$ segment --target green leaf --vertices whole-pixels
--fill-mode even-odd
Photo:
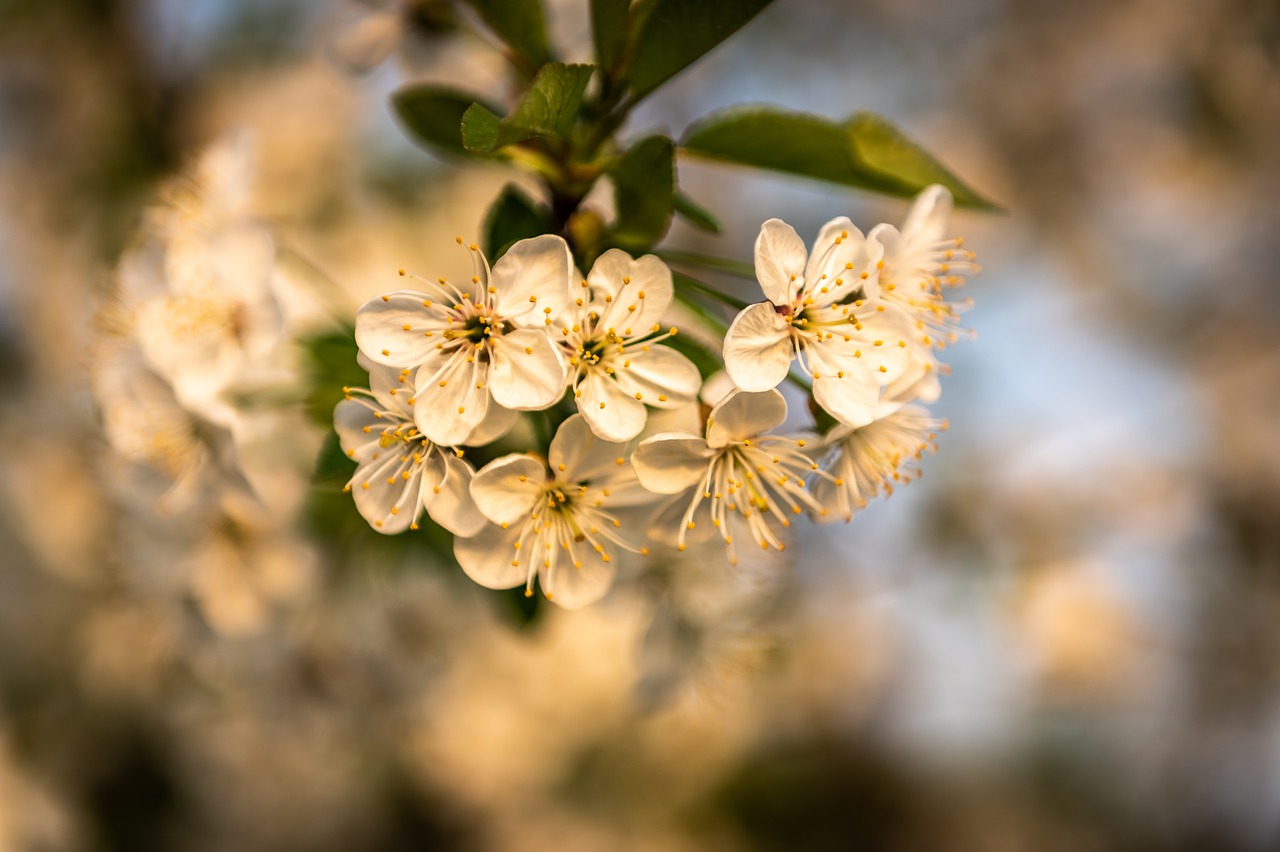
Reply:
[[[612,68],[618,61],[625,50],[628,31],[628,15],[630,7],[630,0],[591,0],[590,9],[593,36],[597,59],[602,68]]]
[[[676,212],[696,227],[713,234],[720,234],[721,226],[718,220],[707,210],[684,193],[677,190],[674,197],[674,208]]]
[[[630,70],[632,90],[637,97],[643,97],[715,47],[747,23],[769,4],[770,0],[654,0],[644,9],[645,13],[637,30]]]
[[[571,129],[588,82],[594,70],[594,65],[550,63],[540,70],[528,90],[522,95],[507,122],[515,126],[532,130],[539,135],[563,136]]]
[[[550,52],[542,0],[467,0],[488,27],[535,68],[541,66],[550,59]]]
[[[516,241],[551,232],[553,226],[545,209],[537,205],[516,185],[509,183],[488,210],[484,225],[484,250],[486,256],[492,264]]]
[[[461,131],[462,141],[469,151],[483,153],[536,136],[563,137],[572,128],[587,84],[595,67],[591,65],[568,65],[561,63],[550,63],[542,68],[506,118],[500,118],[495,113],[478,103],[468,108],[462,118]]]
[[[613,240],[622,246],[644,249],[649,247],[665,233],[674,210],[675,200],[674,162],[675,150],[674,142],[666,136],[657,135],[647,137],[632,145],[620,158],[611,173],[615,189],[617,220]]]
[[[427,85],[411,85],[400,89],[391,96],[393,109],[401,124],[415,141],[426,144],[436,149],[456,154],[466,154],[461,131],[463,117],[469,106],[478,101],[475,96],[451,88]]]
[[[473,103],[463,114],[460,127],[461,138],[466,149],[473,153],[489,153],[499,146],[502,130],[500,117],[479,103]],[[500,144],[508,144],[528,137],[519,137]]]
[[[992,210],[996,207],[982,198],[884,120],[862,112],[842,124],[816,115],[792,112],[776,107],[734,107],[704,118],[687,130],[681,147],[689,153],[718,160],[799,175],[896,196],[911,196],[935,181],[947,187],[961,206]]]
[[[368,387],[368,375],[357,363],[358,350],[354,338],[354,327],[347,326],[340,330],[308,338],[301,341],[305,353],[308,370],[309,388],[307,395],[307,407],[313,421],[322,426],[332,426],[334,408],[344,397],[343,386]]]
[[[884,118],[869,112],[858,112],[846,123],[854,164],[868,173],[879,175],[886,181],[900,186],[900,195],[913,195],[928,185],[936,183],[948,187],[958,206],[993,210],[998,208],[964,184],[951,172]]]

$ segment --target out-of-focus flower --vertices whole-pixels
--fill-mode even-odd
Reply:
[[[454,7],[444,0],[358,0],[363,14],[348,27],[337,34],[329,43],[329,54],[340,66],[355,74],[365,74],[377,68],[412,37],[418,37],[427,42],[449,33],[456,27]]]
[[[913,462],[920,460],[925,450],[936,450],[936,433],[947,428],[946,422],[930,418],[928,411],[918,406],[907,406],[862,427],[837,426],[826,436],[826,444],[835,454],[826,467],[833,478],[819,478],[813,488],[815,497],[833,512],[825,518],[838,517],[847,521],[881,491],[891,495],[894,483],[907,483],[920,475]]]
[[[406,375],[386,366],[370,364],[370,389],[346,388],[347,398],[338,404],[333,415],[342,448],[359,466],[345,489],[352,491],[358,511],[377,531],[392,535],[417,526],[423,511],[444,528],[459,536],[475,535],[485,524],[469,493],[474,469],[451,449],[438,446],[420,432],[414,421],[414,390]]]
[[[191,591],[204,616],[214,629],[226,635],[245,635],[261,630],[270,620],[273,609],[296,603],[312,587],[315,576],[314,554],[305,542],[286,533],[246,529],[223,529],[195,542],[191,553],[190,576]]]
[[[613,583],[618,550],[647,553],[637,542],[642,532],[625,523],[618,511],[652,503],[654,496],[641,487],[625,457],[626,445],[597,438],[581,415],[573,415],[560,426],[550,445],[547,462],[528,454],[512,454],[498,459],[481,469],[472,481],[471,492],[480,511],[504,531],[497,535],[485,530],[479,535],[455,540],[455,554],[462,568],[473,580],[489,588],[505,589],[524,584],[527,596],[532,594],[535,575],[547,599],[572,610],[599,600]]]
[[[969,307],[968,301],[951,302],[944,299],[944,288],[958,287],[964,283],[964,277],[979,272],[973,252],[962,248],[963,238],[944,238],[952,203],[950,192],[942,186],[932,184],[917,196],[900,231],[891,224],[879,224],[868,234],[867,242],[872,251],[882,254],[879,275],[867,281],[866,292],[869,297],[878,297],[905,310],[912,316],[923,335],[923,341],[940,349],[958,339],[956,328],[961,313]]]
[[[907,314],[893,304],[867,296],[867,284],[875,275],[880,246],[867,241],[846,217],[830,220],[820,231],[811,256],[793,228],[777,218],[764,222],[755,245],[755,271],[768,301],[748,306],[737,316],[726,334],[724,349],[726,369],[737,386],[752,393],[773,389],[786,377],[794,358],[813,379],[813,394],[818,404],[843,423],[858,426],[875,419],[881,389],[909,371],[920,347]]]
[[[628,441],[644,430],[648,406],[673,410],[696,399],[701,380],[696,366],[683,355],[659,343],[677,332],[674,328],[664,333],[660,321],[674,295],[669,267],[652,254],[636,259],[614,248],[600,256],[582,286],[582,293],[564,314],[562,331],[573,371],[572,383],[579,410],[597,436],[610,441]]]
[[[201,428],[199,421],[179,403],[171,386],[152,370],[136,346],[129,339],[109,333],[96,342],[91,360],[90,379],[101,409],[103,430],[112,449],[124,460],[140,467],[157,478],[162,492],[156,506],[169,511],[179,511],[190,506],[197,496],[214,459],[208,440],[219,432],[215,427]]]
[[[683,433],[664,433],[643,441],[631,459],[642,486],[657,493],[675,495],[658,513],[653,532],[672,541],[681,550],[685,550],[689,530],[705,529],[708,524],[717,529],[728,548],[731,563],[736,564],[737,554],[728,522],[734,513],[740,514],[757,544],[763,549],[786,549],[780,532],[773,527],[790,528],[792,516],[808,511],[820,515],[827,511],[805,488],[805,478],[819,467],[805,450],[813,451],[819,441],[813,436],[763,436],[765,432],[780,426],[787,416],[786,401],[776,389],[756,394],[735,389],[715,406],[707,420],[706,439]]]
[[[567,360],[547,332],[568,302],[573,263],[566,241],[549,235],[516,242],[491,270],[478,247],[471,245],[475,273],[469,285],[458,287],[441,278],[434,282],[412,275],[425,291],[397,291],[370,299],[357,313],[356,339],[362,353],[373,362],[401,369],[416,370],[416,426],[432,441],[449,447],[462,443],[485,418],[493,402],[507,410],[540,410],[558,401],[565,388]]]
[[[234,381],[267,365],[284,332],[281,310],[273,289],[275,249],[271,234],[247,212],[252,181],[251,152],[245,136],[234,136],[213,146],[200,159],[189,176],[173,182],[163,194],[164,203],[149,210],[140,240],[122,256],[118,269],[119,295],[124,308],[134,316],[133,335],[153,370],[170,383],[181,405],[207,420],[229,427],[234,419],[234,407],[224,396]]]
[[[1130,694],[1144,685],[1144,628],[1134,611],[1105,581],[1106,567],[1073,560],[1047,565],[1028,573],[1015,601],[1014,616],[1020,635],[1020,645],[1034,674],[1053,690],[1070,694],[1097,695]]]

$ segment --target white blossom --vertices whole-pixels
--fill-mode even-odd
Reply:
[[[461,288],[441,278],[433,282],[412,275],[422,291],[401,290],[373,298],[357,313],[356,339],[362,353],[375,363],[401,369],[404,376],[416,369],[417,427],[431,441],[452,447],[466,440],[495,405],[509,411],[547,409],[565,392],[567,359],[548,332],[568,301],[574,267],[567,243],[561,237],[547,235],[516,242],[491,270],[477,246],[470,245],[476,274]]]
[[[678,332],[675,328],[664,331],[659,321],[674,297],[670,268],[653,255],[634,259],[621,250],[610,249],[597,260],[562,320],[562,334],[572,372],[571,382],[579,410],[595,434],[608,441],[628,441],[644,430],[648,406],[661,409],[676,409],[696,399],[701,380],[696,366],[680,353],[660,343]]]
[[[198,497],[207,496],[206,486],[218,478],[218,458],[210,439],[219,438],[218,445],[226,448],[230,443],[229,433],[216,427],[204,427],[176,398],[172,387],[154,371],[129,337],[109,334],[95,342],[89,377],[101,411],[103,431],[115,454],[158,480],[161,492],[155,506],[169,513],[184,510],[196,504]]]
[[[535,575],[547,599],[572,610],[593,603],[607,592],[614,579],[619,551],[648,553],[637,541],[643,532],[626,511],[653,502],[653,496],[638,485],[632,466],[627,463],[625,445],[597,438],[581,415],[573,415],[560,426],[551,442],[547,460],[528,454],[511,454],[489,463],[476,474],[470,490],[480,511],[502,530],[488,529],[473,537],[455,539],[455,554],[463,570],[480,585],[500,589],[525,585],[526,595],[532,595]]]
[[[726,335],[724,353],[727,372],[738,387],[754,393],[774,388],[786,377],[794,358],[813,379],[813,394],[818,404],[843,423],[857,426],[875,419],[881,389],[909,371],[921,348],[908,315],[896,305],[867,295],[868,285],[878,272],[879,244],[868,243],[847,218],[839,217],[822,226],[811,256],[792,227],[776,218],[764,222],[754,248],[756,272],[767,301],[748,306],[736,317]]]
[[[923,342],[941,349],[958,339],[957,327],[961,313],[970,306],[969,301],[951,302],[945,298],[945,289],[961,286],[968,275],[976,274],[980,269],[974,262],[976,254],[963,248],[963,237],[945,238],[947,223],[952,207],[952,196],[943,186],[933,184],[918,194],[900,230],[889,224],[878,225],[867,236],[868,245],[882,253],[880,274],[866,285],[867,294],[903,308],[913,319]]]
[[[926,450],[935,451],[937,432],[948,428],[946,423],[930,417],[928,411],[919,406],[906,406],[861,427],[838,426],[827,436],[826,444],[834,453],[825,468],[830,476],[817,479],[813,493],[835,516],[847,521],[879,493],[891,494],[895,483],[906,484],[920,475],[915,465]]]
[[[285,331],[282,313],[274,290],[275,246],[269,231],[248,212],[252,182],[251,148],[243,135],[226,139],[205,152],[190,174],[170,184],[164,192],[164,203],[147,211],[147,224],[139,240],[122,255],[117,274],[121,304],[133,317],[134,337],[153,370],[171,384],[180,404],[210,421],[229,427],[235,418],[234,406],[224,398],[227,390],[248,371],[259,370],[275,351]]]
[[[335,426],[343,450],[359,464],[346,489],[352,492],[358,510],[376,531],[389,534],[417,528],[424,509],[435,522],[456,535],[473,535],[486,525],[469,493],[474,470],[455,449],[436,445],[417,428],[414,416],[413,385],[401,374],[391,368],[370,364],[370,389],[345,388],[347,396],[334,410]]]
[[[819,468],[810,455],[819,446],[815,436],[775,436],[762,434],[783,424],[788,406],[777,390],[756,393],[734,390],[715,406],[707,421],[705,438],[685,433],[664,433],[642,441],[631,460],[642,486],[658,493],[676,495],[660,509],[653,530],[669,538],[682,551],[687,546],[691,530],[704,535],[713,527],[727,544],[731,561],[736,565],[737,557],[729,522],[735,513],[741,516],[754,540],[763,549],[786,549],[779,528],[791,527],[792,517],[808,511],[820,515],[827,511],[805,487],[805,479]]]

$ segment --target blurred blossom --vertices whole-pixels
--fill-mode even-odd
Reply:
[[[316,4],[135,2],[9,4],[0,13],[0,550],[0,849],[731,849],[868,848],[1273,849],[1280,840],[1280,452],[1277,448],[1280,306],[1273,283],[1280,221],[1280,18],[1274,5],[1250,0],[1059,4],[867,2],[854,20],[832,0],[779,3],[641,105],[623,139],[664,131],[678,139],[691,119],[734,102],[777,102],[840,119],[861,108],[882,112],[1007,207],[1004,217],[952,211],[681,157],[680,184],[723,221],[718,237],[676,219],[663,246],[747,261],[762,220],[775,215],[811,235],[836,216],[904,224],[867,233],[886,251],[877,284],[926,285],[926,304],[899,303],[945,337],[962,307],[932,283],[968,271],[970,244],[983,248],[973,344],[945,351],[954,371],[928,416],[954,423],[920,483],[840,524],[786,539],[786,556],[745,546],[730,569],[720,541],[619,557],[615,588],[593,608],[575,612],[475,586],[458,569],[443,531],[379,537],[339,492],[351,465],[330,478],[327,423],[356,357],[313,358],[365,301],[400,285],[402,266],[465,280],[474,273],[451,239],[482,243],[487,205],[513,176],[493,160],[444,160],[418,150],[399,129],[385,96],[407,81],[451,85],[495,102],[512,93],[491,34],[464,5],[426,0]],[[703,433],[706,414],[733,389],[725,373],[705,381],[699,402],[648,414],[641,441],[663,432]],[[558,56],[591,62],[587,3],[556,0],[546,10]],[[923,413],[920,421],[877,449],[906,467],[927,436]],[[933,397],[926,357],[878,398]],[[876,466],[844,476],[852,508],[892,471]],[[667,320],[714,349],[724,342],[675,304]],[[760,299],[749,279],[725,290]]]
[[[1044,679],[1048,691],[1097,697],[1122,696],[1140,688],[1150,666],[1143,653],[1143,629],[1132,611],[1102,579],[1104,566],[1063,563],[1043,566],[1026,576],[1015,603],[1013,615],[1018,629],[1017,643],[1036,676]]]
[[[456,31],[458,13],[451,4],[437,0],[362,0],[349,4],[355,15],[354,19],[332,37],[328,45],[330,56],[339,66],[356,74],[365,74],[375,69],[395,53],[410,70],[421,69],[452,46],[448,37]]]

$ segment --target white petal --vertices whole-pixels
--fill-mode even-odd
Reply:
[[[479,511],[496,524],[512,524],[527,517],[546,484],[547,477],[544,465],[540,460],[526,454],[511,454],[492,461],[473,476],[470,488],[471,494]]]
[[[374,417],[373,411],[367,406],[355,400],[343,400],[336,405],[334,412],[334,426],[339,438],[340,445],[344,452],[359,463],[368,462],[373,452],[379,449],[379,442],[383,429],[392,424],[385,420]]]
[[[876,417],[885,417],[905,404],[915,401],[927,403],[937,402],[941,392],[941,384],[938,376],[939,372],[930,352],[929,358],[918,357],[912,365],[897,379],[883,389]]]
[[[443,479],[429,484],[424,482],[423,501],[430,516],[435,522],[456,536],[467,537],[478,534],[487,524],[485,517],[479,511],[470,492],[474,472],[470,465],[447,450],[436,452],[444,460],[445,472]]]
[[[766,298],[778,306],[790,305],[794,300],[803,276],[808,254],[803,242],[791,226],[779,219],[771,219],[763,223],[755,244],[755,260],[756,274]]]
[[[604,563],[593,555],[590,561],[584,561],[581,568],[577,568],[563,553],[550,570],[542,566],[539,570],[539,582],[548,600],[557,605],[570,610],[578,609],[597,602],[609,591],[616,575],[617,560],[612,548],[605,547],[611,558],[610,562]]]
[[[840,217],[825,224],[815,242],[805,271],[806,293],[817,305],[826,305],[848,296],[860,288],[863,282],[861,275],[872,263],[863,234],[847,217]]]
[[[711,540],[717,529],[706,519],[709,503],[704,499],[694,516],[696,522],[693,530],[689,530],[685,524],[684,517],[691,503],[697,495],[694,489],[688,489],[674,495],[660,504],[651,518],[646,531],[651,539],[665,543],[673,547],[677,546],[682,534],[686,545],[702,544]]]
[[[386,411],[393,412],[406,421],[413,421],[413,405],[408,401],[414,397],[415,385],[412,380],[398,369],[374,363],[369,365],[370,380],[369,387],[377,402]]]
[[[368,358],[377,363],[397,367],[413,367],[425,362],[437,352],[436,345],[443,341],[439,331],[444,325],[444,315],[433,300],[425,294],[411,291],[398,291],[369,299],[357,312],[355,334],[357,345]],[[423,305],[428,301],[433,305],[429,308]],[[425,336],[429,330],[433,336]]]
[[[548,458],[555,478],[561,482],[574,483],[592,482],[613,475],[617,467],[617,459],[625,457],[625,444],[599,439],[581,414],[574,414],[561,424],[550,444]]]
[[[902,236],[893,225],[879,224],[868,233],[867,244],[869,255],[873,256],[878,254],[885,261],[885,265],[899,282],[904,282],[916,274],[916,270],[902,270],[907,245]],[[864,282],[863,291],[868,299],[881,298],[883,291],[878,270],[872,270],[873,274]],[[916,265],[916,261],[908,261],[912,266]]]
[[[617,295],[624,285],[624,279],[632,275],[634,260],[627,252],[618,249],[608,249],[597,259],[586,279],[592,290],[592,299],[603,302],[606,295],[612,297]]]
[[[707,445],[713,448],[720,448],[732,441],[739,441],[751,438],[777,427],[786,420],[787,406],[782,394],[775,390],[760,393],[751,393],[743,391],[732,392],[716,405],[710,414],[707,425]]]
[[[572,257],[565,239],[554,235],[545,235],[516,242],[493,267],[490,282],[495,291],[495,302],[498,315],[523,327],[544,327],[546,318],[556,318],[569,301],[569,292],[574,273]],[[546,308],[552,308],[549,315]]]
[[[629,261],[621,265],[615,255],[608,267],[623,266],[623,277],[612,282],[615,286],[608,294],[611,301],[605,302],[602,297],[593,294],[593,301],[604,306],[597,327],[612,330],[625,337],[641,334],[660,321],[671,302],[674,293],[671,272],[664,262],[650,254],[634,260],[618,250],[610,250],[606,255],[616,252]],[[594,285],[595,279],[589,277],[588,281]]]
[[[841,422],[851,426],[861,426],[876,419],[880,395],[880,385],[872,371],[852,356],[837,357],[823,350],[823,360],[811,359],[811,365],[817,374],[813,382],[814,399],[825,410]]]
[[[519,414],[498,404],[491,399],[485,417],[462,443],[466,446],[477,447],[489,444],[507,434],[514,426],[519,418]]]
[[[337,35],[330,43],[330,52],[333,60],[350,72],[357,74],[366,74],[386,59],[398,43],[404,32],[404,17],[399,11],[388,11],[368,15]]]
[[[701,417],[703,404],[696,399],[671,408],[656,409],[649,411],[644,428],[637,437],[642,440],[664,432],[679,432],[696,435],[704,432],[704,426]]]
[[[790,338],[790,329],[783,317],[776,312],[772,303],[764,302],[749,306],[739,313],[726,334],[723,353],[728,374],[738,387],[755,392],[770,390],[783,381],[790,367],[794,354]]]
[[[520,535],[521,527],[515,526],[506,530],[494,527],[486,527],[478,535],[467,538],[459,537],[454,540],[454,553],[459,564],[468,577],[480,585],[492,589],[506,589],[522,585],[526,582],[528,575],[525,567],[512,565],[517,553],[514,546]]]
[[[376,531],[386,534],[395,534],[405,531],[417,518],[420,511],[420,488],[425,466],[403,461],[406,454],[403,443],[378,451],[378,458],[360,466],[351,482],[351,492],[359,513]]]
[[[855,512],[855,508],[850,498],[846,485],[837,486],[831,481],[821,478],[814,483],[812,492],[815,499],[818,503],[828,510],[826,515],[814,514],[813,519],[819,523],[830,523],[836,521],[850,521]]]
[[[453,352],[442,368],[430,374],[423,368],[415,376],[415,422],[419,430],[435,443],[444,446],[457,446],[465,440],[486,417],[491,401],[489,391],[485,386],[485,366],[477,359],[468,364],[466,351],[460,350]]]
[[[578,408],[595,434],[607,441],[625,442],[635,437],[643,428],[646,421],[647,411],[643,403],[621,388],[618,381],[593,369],[577,387],[577,400]]]
[[[696,366],[686,356],[666,346],[655,345],[646,350],[640,350],[629,356],[630,366],[617,366],[616,371],[618,384],[627,394],[641,393],[644,404],[660,408],[672,408],[696,399],[701,385],[701,377]]]
[[[554,344],[548,335],[540,331],[517,329],[494,341],[489,379],[490,390],[495,401],[504,407],[515,410],[540,410],[548,407],[560,399],[564,392],[566,383],[566,361],[562,350]]]
[[[952,197],[948,190],[940,185],[935,184],[927,187],[917,196],[905,220],[902,230],[902,234],[905,240],[914,245],[931,245],[943,239],[952,207]]]
[[[648,490],[662,494],[673,494],[678,493],[699,483],[707,476],[710,459],[714,454],[703,439],[680,433],[664,433],[645,440],[636,450],[631,460],[640,483]]]
[[[699,395],[700,401],[708,407],[713,407],[732,391],[736,386],[726,371],[719,371],[706,378]]]

